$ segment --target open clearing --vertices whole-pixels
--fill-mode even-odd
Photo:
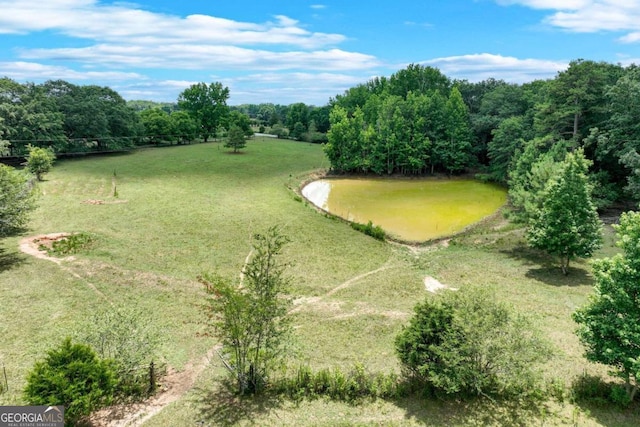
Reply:
[[[498,218],[451,240],[448,245],[412,249],[399,245],[382,243],[357,232],[341,221],[327,218],[297,198],[293,190],[309,173],[328,166],[319,145],[259,138],[249,143],[244,156],[231,156],[216,143],[138,151],[125,155],[59,161],[42,185],[39,206],[25,235],[0,241],[0,364],[6,368],[10,392],[0,395],[0,404],[20,404],[26,373],[47,350],[78,329],[86,317],[105,304],[132,305],[155,314],[155,322],[163,332],[162,359],[185,380],[173,386],[168,378],[171,399],[152,401],[148,407],[125,409],[119,424],[154,426],[223,425],[416,425],[534,425],[631,426],[640,424],[638,406],[625,410],[552,403],[533,411],[492,402],[425,401],[414,399],[366,402],[356,406],[322,400],[298,403],[276,400],[239,401],[219,386],[225,373],[218,359],[209,353],[218,343],[204,336],[200,306],[204,292],[195,278],[204,271],[213,271],[237,279],[251,247],[250,235],[279,223],[292,242],[285,248],[284,259],[293,262],[288,271],[293,280],[292,296],[297,303],[292,310],[297,341],[295,362],[309,363],[314,368],[338,366],[348,368],[360,361],[371,371],[399,371],[392,343],[418,301],[434,295],[425,288],[425,276],[463,292],[467,285],[490,286],[499,298],[534,316],[555,347],[555,357],[544,367],[548,376],[568,384],[581,373],[604,374],[606,369],[585,362],[569,314],[584,302],[593,285],[588,263],[575,263],[570,275],[564,278],[550,259],[524,248],[521,232]],[[20,252],[19,245],[25,237],[58,232],[89,232],[97,237],[92,249],[57,263]],[[605,247],[598,256],[614,254],[613,235],[608,227]],[[117,170],[119,199],[110,196],[111,177]],[[89,200],[101,200],[105,203],[85,203]]]

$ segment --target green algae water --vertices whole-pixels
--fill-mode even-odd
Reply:
[[[371,221],[382,228],[391,236],[407,241],[424,241],[454,234],[461,231],[466,227],[497,211],[506,202],[506,191],[498,186],[468,179],[431,179],[411,180],[389,179],[321,179],[306,185],[302,190],[303,196],[320,208],[350,221],[365,223]]]

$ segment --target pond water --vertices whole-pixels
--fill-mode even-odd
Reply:
[[[302,194],[310,201],[322,209],[348,220],[366,224],[370,221],[381,227],[391,236],[408,241],[424,241],[454,234],[468,226],[497,211],[506,202],[506,191],[501,187],[473,180],[463,179],[383,179],[322,179],[310,183],[302,189]]]

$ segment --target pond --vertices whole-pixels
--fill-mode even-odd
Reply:
[[[506,201],[506,191],[498,186],[467,179],[361,179],[350,178],[346,179],[321,179],[308,184],[301,190],[304,197],[321,209],[350,221],[366,224],[370,221],[381,227],[391,236],[402,240],[419,242],[451,235],[461,231],[466,227],[496,212]]]

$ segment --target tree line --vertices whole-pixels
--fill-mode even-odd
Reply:
[[[56,153],[70,153],[125,150],[141,145],[168,143],[183,144],[227,135],[233,126],[239,127],[247,137],[252,135],[254,130],[265,131],[284,137],[315,142],[326,142],[326,133],[329,127],[329,106],[317,107],[298,103],[287,106],[268,103],[228,106],[229,89],[218,82],[194,84],[182,91],[175,102],[157,102],[140,100],[126,101],[114,89],[93,85],[77,85],[61,80],[51,80],[42,84],[20,83],[6,77],[0,79],[0,155],[23,156],[27,154],[29,145],[52,149]]]
[[[376,78],[347,90],[331,100],[330,131],[325,149],[333,170],[339,173],[361,173],[414,175],[438,172],[451,174],[472,170],[485,179],[513,186],[523,185],[523,172],[536,168],[549,170],[553,163],[563,160],[567,152],[582,148],[587,159],[592,163],[588,171],[597,205],[603,207],[618,199],[635,195],[640,185],[640,157],[638,153],[640,145],[640,110],[637,105],[640,93],[640,71],[636,65],[627,66],[578,59],[571,62],[567,70],[560,72],[552,79],[516,84],[490,79],[475,83],[464,80],[452,80],[435,68],[412,64],[388,77]]]

